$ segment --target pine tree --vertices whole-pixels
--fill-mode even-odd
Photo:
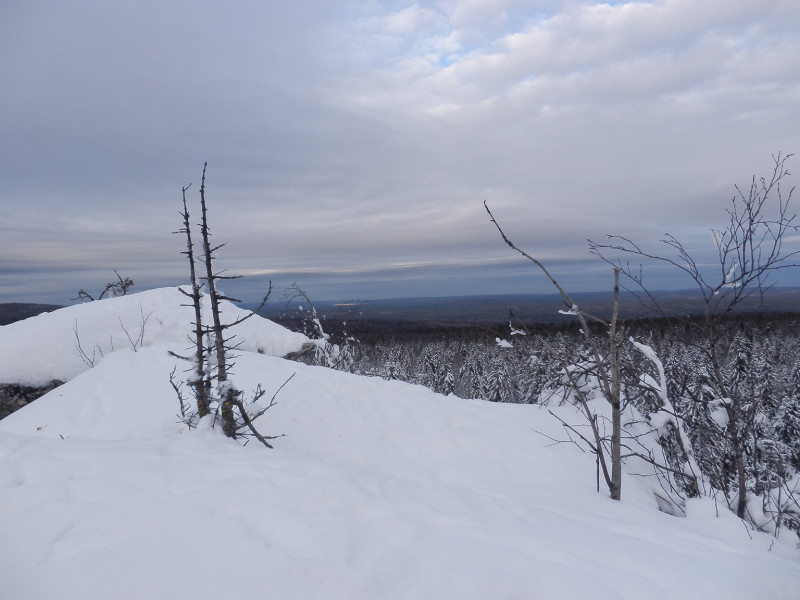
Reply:
[[[787,395],[783,397],[780,407],[777,412],[773,425],[776,437],[784,446],[786,450],[786,458],[788,463],[795,472],[800,471],[800,390],[793,386]],[[800,370],[800,366],[795,368],[795,374]]]

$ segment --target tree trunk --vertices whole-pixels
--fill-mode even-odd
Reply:
[[[610,492],[611,500],[621,500],[622,469],[621,452],[621,404],[620,395],[621,391],[619,357],[619,343],[617,329],[617,324],[619,308],[619,269],[614,269],[614,298],[613,311],[609,334],[610,338],[611,394],[610,401],[612,412],[611,461],[612,470]]]
[[[223,431],[227,437],[236,437],[236,424],[233,401],[237,392],[228,382],[227,361],[226,349],[224,336],[225,328],[221,320],[220,309],[220,295],[217,291],[216,286],[217,275],[213,273],[213,251],[210,242],[210,234],[207,217],[207,208],[205,200],[205,181],[206,163],[204,167],[200,191],[201,201],[201,233],[203,241],[204,260],[206,269],[206,278],[213,321],[213,339],[217,365],[217,383],[220,389],[224,391],[222,395],[220,409],[223,425]]]

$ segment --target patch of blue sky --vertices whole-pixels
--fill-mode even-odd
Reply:
[[[635,0],[602,0],[592,3],[597,5],[620,6],[635,3],[639,4],[646,3],[650,4],[653,3],[652,0]]]

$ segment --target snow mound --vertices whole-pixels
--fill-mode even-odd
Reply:
[[[176,349],[185,354],[194,317],[193,307],[184,305],[190,300],[176,288],[158,289],[71,306],[0,327],[0,383],[13,383],[32,386],[42,386],[53,380],[67,381],[99,362],[102,357],[118,350],[131,349],[143,330],[142,345],[149,346],[157,343],[176,342],[184,345]],[[299,350],[308,339],[301,334],[292,332],[264,318],[255,316],[233,329],[242,350],[280,356]],[[221,313],[225,322],[232,322],[249,312],[225,300],[221,305]],[[210,309],[204,305],[205,317],[210,324]]]
[[[463,600],[495,598],[581,600],[587,599],[767,598],[782,600],[796,599],[800,562],[789,536],[779,539],[769,552],[770,536],[746,531],[740,520],[708,499],[689,502],[686,519],[658,512],[648,486],[632,476],[624,479],[622,503],[594,491],[595,461],[571,444],[553,444],[549,438],[563,438],[559,424],[539,407],[445,397],[418,386],[352,375],[242,351],[232,377],[240,389],[250,390],[260,383],[270,396],[294,373],[258,426],[267,435],[284,434],[269,451],[255,441],[244,446],[205,426],[188,432],[177,418],[178,402],[168,380],[169,371],[186,365],[169,354],[181,344],[155,343],[136,352],[128,348],[106,356],[97,365],[0,422],[0,578],[5,598],[84,600],[177,598],[210,599],[271,596],[309,600],[457,598]],[[565,420],[576,417],[571,407],[554,407]]]

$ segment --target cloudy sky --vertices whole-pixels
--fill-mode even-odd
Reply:
[[[178,235],[181,187],[190,184],[189,200],[195,204],[204,160],[209,162],[207,186],[211,222],[216,241],[226,241],[219,264],[247,277],[237,291],[248,298],[270,278],[278,289],[296,281],[318,300],[550,291],[544,279],[502,243],[481,205],[485,199],[511,238],[544,261],[570,290],[609,289],[611,273],[587,252],[586,239],[616,233],[651,241],[670,231],[700,254],[711,249],[710,227],[721,227],[734,186],[771,171],[773,154],[800,152],[800,11],[797,0],[664,0],[606,3],[572,0],[295,0],[289,1],[5,0],[0,6],[0,301],[69,302],[79,288],[98,290],[118,272],[135,280],[137,289],[184,283],[183,242]],[[654,273],[654,287],[689,286]]]

